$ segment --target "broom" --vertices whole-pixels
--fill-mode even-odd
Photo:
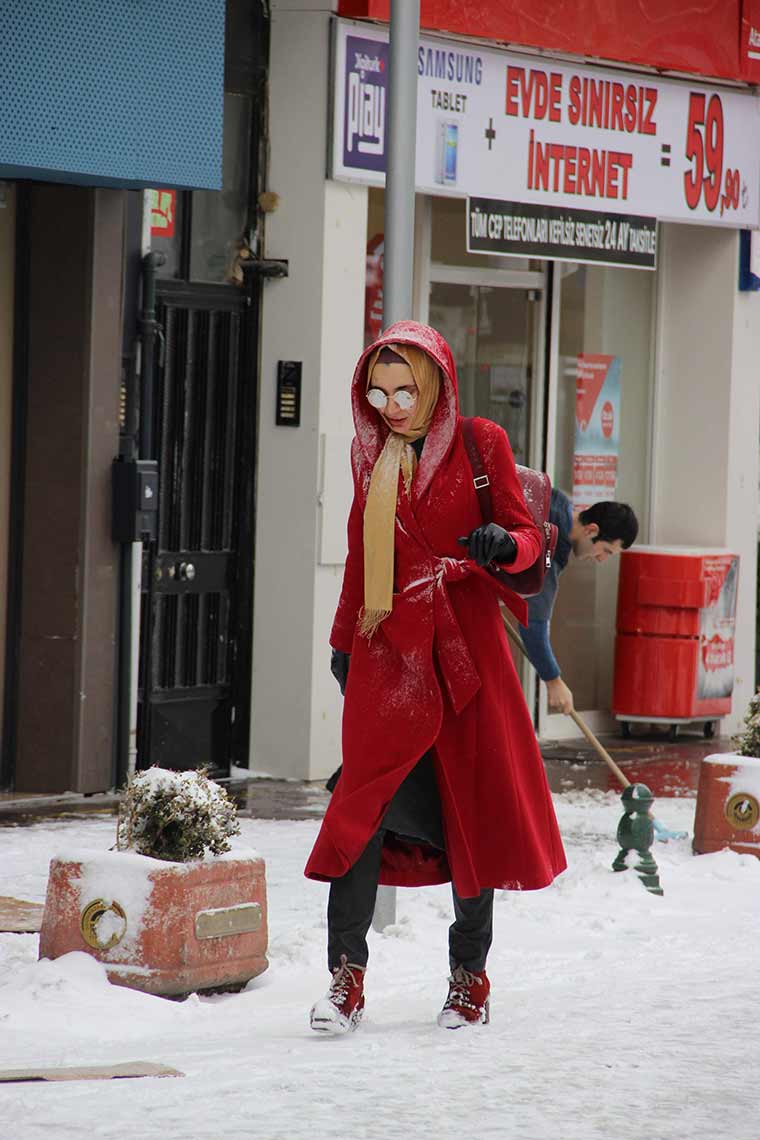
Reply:
[[[568,714],[585,737],[613,773],[620,784],[623,788],[628,787],[631,783],[577,711],[573,707]],[[670,839],[678,839],[687,838],[688,833],[681,831],[673,831],[656,819],[653,820],[656,837],[661,841],[666,842]],[[526,661],[530,662],[521,638],[502,611],[502,618],[509,639]]]

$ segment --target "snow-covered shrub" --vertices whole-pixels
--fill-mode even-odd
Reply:
[[[756,693],[750,700],[744,720],[744,728],[734,739],[739,755],[754,757],[760,757],[760,693]]]
[[[240,832],[236,806],[222,787],[210,780],[203,770],[179,772],[152,767],[130,779],[120,802],[117,841],[117,849],[131,849],[141,854],[164,860],[183,862],[204,857],[205,853],[219,854],[230,850],[230,837]]]

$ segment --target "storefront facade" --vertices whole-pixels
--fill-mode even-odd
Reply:
[[[594,3],[575,31],[553,27],[540,43],[518,12],[504,17],[493,4],[474,6],[494,19],[464,29],[459,8],[423,3],[418,82],[414,313],[447,336],[457,361],[463,412],[495,419],[507,429],[518,461],[544,469],[578,504],[613,497],[631,503],[640,519],[640,542],[728,548],[741,556],[735,659],[734,727],[754,688],[759,300],[738,288],[739,230],[760,225],[760,119],[756,100],[751,5],[716,6],[685,28],[674,3],[665,14],[674,34],[653,45],[634,27],[623,57]],[[261,771],[315,778],[331,771],[340,750],[340,699],[329,669],[328,634],[340,584],[350,492],[348,448],[352,431],[348,393],[353,363],[381,322],[386,26],[288,10],[283,4],[272,12],[271,186],[281,203],[267,223],[267,254],[290,259],[290,278],[268,292],[264,304],[259,471],[283,471],[283,487],[259,482],[254,655],[252,766]],[[563,576],[552,641],[578,707],[598,729],[611,728],[617,565],[571,564]],[[300,428],[275,426],[273,377],[280,358],[303,361]],[[550,716],[528,673],[523,680],[542,736],[566,735],[565,718]],[[285,61],[313,77],[308,104],[283,75]],[[341,4],[340,15],[388,19],[382,4]],[[692,77],[662,78],[653,67],[690,72]],[[483,40],[492,37],[512,41],[509,51]],[[287,561],[281,558],[283,528],[290,537]],[[275,588],[283,600],[274,613],[270,601]],[[603,56],[605,67],[576,57]]]
[[[129,359],[134,356],[142,190],[153,185],[213,189],[221,185],[225,8],[223,0],[147,0],[129,7],[114,0],[96,4],[41,0],[36,4],[6,5],[2,46],[5,114],[0,122],[0,742],[0,786],[24,792],[100,791],[116,784],[117,695],[119,687],[120,548],[112,529],[112,464],[119,454]]]

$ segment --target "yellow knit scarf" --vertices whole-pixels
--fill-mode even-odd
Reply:
[[[411,443],[427,434],[441,388],[440,371],[434,361],[421,349],[412,346],[386,345],[409,365],[418,390],[415,414],[408,431],[401,434],[389,431],[384,447],[373,468],[364,515],[364,603],[360,623],[360,633],[370,639],[381,622],[392,612],[394,575],[395,522],[400,471],[403,476],[405,492],[409,496],[417,460]],[[372,386],[372,375],[382,348],[371,356],[368,371],[367,390]]]

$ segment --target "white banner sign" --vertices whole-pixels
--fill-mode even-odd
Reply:
[[[419,192],[490,198],[497,200],[693,222],[748,227],[760,226],[760,101],[752,94],[629,72],[621,72],[517,55],[466,43],[424,37],[419,43],[416,182]],[[338,21],[336,26],[332,177],[377,185],[384,183],[387,124],[388,43],[386,29]]]

